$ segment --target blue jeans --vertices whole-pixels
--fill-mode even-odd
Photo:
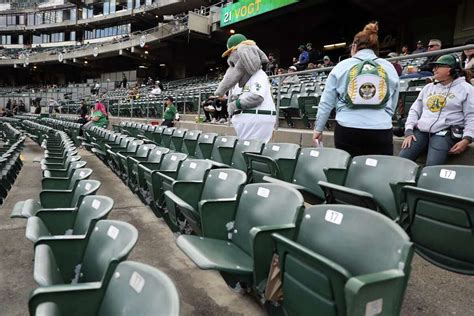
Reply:
[[[449,130],[444,136],[438,135],[435,133],[422,132],[418,130],[414,130],[416,141],[412,141],[411,146],[408,148],[402,149],[399,156],[405,158],[415,161],[421,153],[427,152],[426,166],[441,165],[445,163],[450,149],[456,142],[451,138]]]

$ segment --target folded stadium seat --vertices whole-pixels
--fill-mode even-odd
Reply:
[[[122,166],[124,166],[124,173],[122,174],[122,178],[127,185],[131,179],[133,172],[134,167],[140,162],[147,161],[148,157],[153,149],[157,146],[153,144],[143,144],[139,146],[137,152],[133,155],[128,155],[123,162],[121,161]]]
[[[176,129],[175,127],[168,127],[166,128],[165,128],[162,134],[161,143],[163,147],[170,148],[171,144],[172,135],[173,135]]]
[[[65,287],[47,287],[36,289],[30,297],[29,304],[30,316],[72,316],[93,315],[104,316],[108,315],[121,316],[129,316],[131,310],[138,315],[180,316],[180,304],[178,292],[173,282],[167,275],[155,268],[138,262],[125,261],[119,263],[109,283],[93,283],[77,285],[69,285]]]
[[[154,130],[152,134],[151,133],[151,138],[148,138],[150,142],[151,142],[158,146],[162,146],[162,134],[166,128],[166,126],[157,126]]]
[[[409,184],[415,184],[419,166],[414,162],[405,158],[380,155],[355,156],[348,168],[346,177],[344,183],[336,184],[332,183],[333,175],[331,170],[325,170],[326,176],[329,182],[323,181],[318,182],[325,193],[326,198],[326,202],[331,204],[338,203],[355,205],[368,208],[384,214],[394,220],[399,222],[400,216],[400,193],[403,186]]]
[[[106,152],[107,148],[104,146],[109,145],[119,145],[124,138],[126,138],[126,136],[122,134],[110,133],[110,134],[100,135],[96,135],[96,136],[91,138],[91,141],[90,146],[91,146],[90,150],[94,153],[102,160],[104,160],[106,156]],[[83,144],[84,146],[88,146],[84,143]]]
[[[304,200],[300,193],[294,189],[276,184],[259,183],[246,185],[239,199],[234,221],[226,224],[229,233],[227,238],[210,238],[188,235],[182,235],[177,238],[178,247],[201,269],[213,269],[222,272],[228,283],[243,282],[250,286],[256,286],[266,279],[268,275],[272,254],[271,233],[278,232],[291,237],[294,233],[295,225],[299,222],[304,206]],[[221,212],[215,212],[208,222],[201,218],[202,224],[210,233],[222,231],[224,223],[219,217]],[[226,219],[229,215],[223,212]]]
[[[236,136],[218,136],[215,141],[211,152],[210,159],[213,160],[216,165],[222,165],[222,167],[229,167],[232,162],[232,157],[238,140]]]
[[[69,155],[77,155],[78,152],[76,147],[74,146],[68,146],[66,147],[60,151],[54,152],[49,150],[45,150],[44,153],[45,160],[49,162],[53,162],[61,160],[63,160]]]
[[[202,132],[199,130],[189,130],[184,137],[182,145],[181,152],[186,154],[190,156],[195,156],[197,144],[197,142]]]
[[[155,208],[161,215],[165,215],[164,217],[170,227],[173,231],[177,231],[178,225],[175,211],[172,203],[169,208],[165,208],[164,194],[167,190],[173,192],[184,198],[184,200],[193,205],[197,203],[201,192],[206,175],[213,166],[213,162],[208,160],[192,159],[186,159],[181,165],[175,177],[164,174],[158,171],[154,174],[154,187],[161,180],[161,192],[158,200],[154,200]],[[155,181],[158,176],[160,178]]]
[[[67,236],[40,238],[35,245],[34,278],[39,287],[48,287],[54,285],[60,285],[71,288],[83,283],[100,282],[108,283],[112,276],[118,263],[125,260],[137,242],[138,234],[137,229],[128,223],[114,220],[102,220],[97,222],[92,230],[92,234],[88,240],[85,236]]]
[[[153,138],[153,134],[155,130],[158,126],[151,125],[147,125],[147,127],[143,130],[142,131],[143,136],[137,135],[138,138],[145,138],[149,140],[152,140]]]
[[[172,150],[179,152],[181,152],[183,141],[186,134],[188,130],[186,129],[179,128],[178,130],[177,128],[171,137],[171,143],[169,148]]]
[[[109,150],[106,152],[110,155],[113,167],[115,172],[120,176],[124,173],[127,166],[127,157],[129,156],[136,155],[139,148],[144,142],[141,140],[134,139],[133,141],[129,142],[127,147],[125,150],[115,151]]]
[[[409,214],[408,232],[415,245],[417,253],[428,261],[444,269],[463,274],[474,275],[474,225],[474,191],[471,183],[474,178],[474,166],[447,165],[445,166],[432,166],[423,168],[416,186],[405,186],[402,190],[402,209]]]
[[[161,177],[155,173],[159,172],[163,175],[166,175],[170,177],[175,178],[182,163],[184,161],[188,158],[188,155],[181,153],[170,153],[165,155],[164,155],[158,169],[156,170],[149,169],[145,167],[144,173],[144,177],[146,184],[146,192],[144,192],[143,196],[145,203],[149,204],[153,208],[156,206],[154,201],[158,201],[161,197]],[[158,210],[152,209],[156,212]]]
[[[74,161],[69,164],[67,168],[62,169],[48,170],[43,170],[43,176],[44,178],[55,177],[67,177],[69,178],[76,169],[81,168],[86,166],[87,162],[85,161],[80,160],[78,161]]]
[[[215,141],[218,135],[217,133],[201,133],[197,141],[196,150],[194,155],[193,156],[198,159],[210,159],[214,144]]]
[[[220,239],[226,239],[228,231],[225,227],[226,223],[231,222],[235,217],[235,212],[237,205],[237,200],[241,193],[243,187],[247,181],[247,177],[245,172],[235,169],[228,168],[224,169],[214,169],[210,170],[205,179],[202,188],[199,192],[184,190],[171,190],[165,192],[165,200],[170,218],[174,216],[177,220],[175,224],[179,224],[179,230],[183,233],[188,233],[193,232],[204,237]],[[209,228],[216,228],[220,226],[221,230],[211,230],[206,226],[201,226],[201,222],[213,224]],[[172,211],[176,215],[171,215]],[[220,224],[215,221],[219,220]]]
[[[313,92],[308,92],[308,90],[304,93],[299,94],[297,98],[298,107],[300,112],[300,115],[303,121],[303,123],[307,128],[311,128],[311,124],[309,119],[316,117],[317,109],[318,104],[319,106],[320,97]]]
[[[38,211],[35,216],[28,218],[26,230],[26,238],[35,244],[41,238],[46,238],[51,236],[64,235],[84,235],[89,238],[93,228],[98,220],[105,219],[113,207],[114,202],[111,198],[104,196],[87,196],[84,197],[77,210],[68,208],[64,209],[55,209],[51,210],[45,209]]]
[[[70,164],[75,161],[81,160],[81,156],[77,155],[73,155],[75,156],[67,156],[65,160],[62,162],[58,162],[50,163],[43,160],[41,162],[41,166],[42,170],[57,170],[68,169]]]
[[[162,159],[164,155],[171,151],[167,148],[155,146],[154,150],[153,148],[145,161],[141,161],[132,157],[131,160],[133,161],[131,179],[130,177],[129,185],[133,192],[138,192],[141,196],[140,192],[145,192],[147,188],[146,184],[145,175],[144,177],[145,172],[151,172],[151,170],[158,170],[161,164]]]
[[[46,208],[75,208],[79,206],[84,196],[90,195],[94,195],[100,187],[101,183],[95,180],[80,180],[72,190],[42,190],[40,194],[39,200],[29,199],[24,201],[20,201],[16,203],[11,214],[10,218],[27,218],[35,215],[38,210]]]
[[[88,168],[79,168],[74,170],[70,177],[48,177],[42,179],[42,190],[72,190],[76,186],[78,181],[85,180],[89,178],[92,173],[92,169]]]
[[[120,151],[126,151],[130,143],[136,140],[134,137],[125,137],[121,139],[119,144],[105,144],[106,157],[106,161],[110,167],[113,164],[112,159],[113,161],[112,155]]]
[[[350,160],[350,154],[342,150],[333,148],[303,148],[300,152],[291,181],[287,182],[280,180],[270,176],[264,176],[262,181],[273,183],[278,183],[284,185],[290,186],[298,190],[303,196],[306,202],[310,204],[319,204],[325,201],[325,195],[317,181],[327,181],[325,171],[329,169],[334,175],[337,171],[340,175],[341,181],[343,180]]]
[[[297,159],[300,151],[300,147],[298,144],[284,143],[269,143],[264,146],[261,154],[251,153],[245,153],[244,155],[248,168],[250,182],[262,182],[264,176],[270,176],[287,182],[291,181],[294,171]]]
[[[413,248],[408,236],[399,226],[386,217],[364,208],[347,205],[318,205],[306,209],[295,239],[277,233],[272,235],[276,245],[281,276],[283,295],[282,309],[284,315],[399,315],[411,268]]]

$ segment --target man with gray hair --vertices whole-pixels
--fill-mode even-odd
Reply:
[[[401,79],[412,78],[419,78],[433,76],[433,62],[435,62],[439,56],[440,55],[435,55],[427,58],[427,59],[424,63],[419,66],[418,71],[418,72],[406,75],[400,77]],[[437,39],[431,39],[429,42],[428,47],[428,51],[426,52],[433,52],[441,49],[442,45],[442,44],[441,40]]]

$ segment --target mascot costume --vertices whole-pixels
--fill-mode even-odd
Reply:
[[[235,34],[228,39],[227,46],[228,50],[221,56],[228,57],[227,62],[229,66],[222,81],[215,92],[216,97],[224,97],[228,91],[228,107],[229,117],[232,117],[232,124],[239,139],[270,141],[276,121],[276,116],[275,105],[272,97],[271,88],[268,76],[262,69],[262,64],[268,63],[269,61],[265,53],[260,50],[254,41],[248,40],[242,34]]]

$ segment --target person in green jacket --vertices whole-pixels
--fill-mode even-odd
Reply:
[[[161,125],[169,127],[174,127],[174,123],[177,112],[177,110],[173,103],[174,100],[172,96],[168,96],[165,100],[164,104],[166,108],[164,115],[164,119]]]

